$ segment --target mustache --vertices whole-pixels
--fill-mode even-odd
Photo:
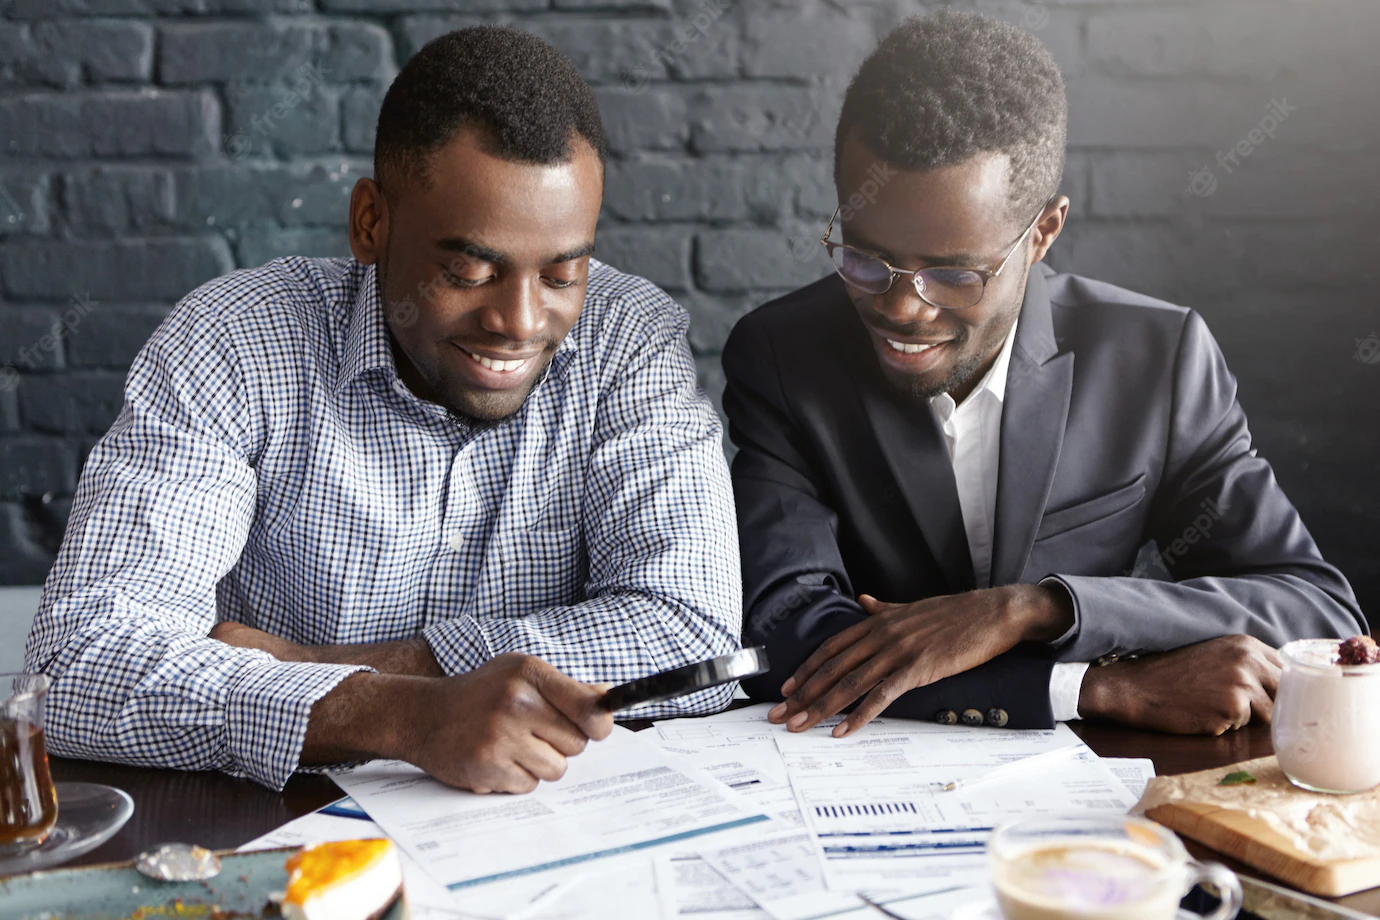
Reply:
[[[863,320],[866,325],[883,334],[890,334],[898,337],[931,338],[951,337],[956,344],[961,344],[967,339],[967,330],[961,326],[935,329],[928,329],[919,324],[897,324],[870,310],[863,315]]]
[[[547,333],[516,344],[512,339],[501,338],[497,341],[485,341],[459,334],[443,337],[443,341],[462,348],[481,348],[499,353],[519,356],[531,354],[534,349],[541,353],[552,351],[559,345],[559,341]]]

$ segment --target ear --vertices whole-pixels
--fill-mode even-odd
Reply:
[[[1050,204],[1046,206],[1045,214],[1040,218],[1031,234],[1032,243],[1034,248],[1031,264],[1041,262],[1059,235],[1065,223],[1070,205],[1070,200],[1067,196],[1059,195],[1054,198]]]
[[[389,225],[388,203],[378,184],[372,178],[360,178],[352,190],[350,205],[349,226],[350,247],[356,260],[365,265],[376,263],[386,253]]]

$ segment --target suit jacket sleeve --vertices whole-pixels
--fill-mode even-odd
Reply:
[[[1349,636],[1368,629],[1348,582],[1338,570],[1326,563],[1266,460],[1255,455],[1243,410],[1236,399],[1236,382],[1203,319],[1189,312],[1176,356],[1172,411],[1163,475],[1152,506],[1150,528],[1174,582],[1124,577],[1063,576],[1054,573],[1074,597],[1076,625],[1057,645],[1060,659],[1086,661],[1110,654],[1171,649],[1228,634],[1250,634],[1276,647],[1295,638]]]
[[[824,640],[865,618],[845,568],[836,535],[838,522],[803,427],[797,424],[785,395],[770,341],[751,316],[738,324],[725,347],[723,362],[727,380],[724,405],[737,451],[732,468],[743,565],[745,624],[744,645],[765,644],[771,665],[769,674],[744,682],[744,687],[755,700],[779,700],[781,685]],[[1044,649],[1024,648],[999,657],[986,665],[904,694],[886,711],[890,715],[932,720],[939,711],[1006,709],[1012,728],[1045,728],[1053,726],[1048,690],[1052,659]]]

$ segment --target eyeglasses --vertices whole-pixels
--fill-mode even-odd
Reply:
[[[896,268],[877,256],[851,246],[829,240],[833,224],[842,209],[837,207],[820,241],[825,247],[837,272],[845,282],[865,292],[876,295],[887,293],[898,276],[909,275],[918,295],[927,303],[942,309],[962,309],[976,305],[983,297],[987,283],[1001,274],[1017,248],[1036,224],[1048,205],[1047,201],[1022,234],[1016,240],[997,269],[990,271],[959,267],[936,266],[913,271]]]

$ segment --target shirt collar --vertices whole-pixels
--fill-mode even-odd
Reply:
[[[337,391],[366,372],[378,368],[386,368],[396,373],[377,286],[377,271],[375,265],[364,266],[357,263],[358,288],[346,318],[347,326],[336,387]]]
[[[1019,323],[1019,314],[1001,348],[992,366],[979,384],[978,389],[985,390],[993,394],[999,402],[1003,402],[1007,381],[1011,356]]]

